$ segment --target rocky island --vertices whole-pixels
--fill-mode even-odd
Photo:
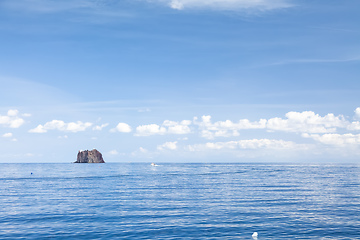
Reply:
[[[77,157],[77,161],[74,163],[105,163],[102,157],[102,155],[98,150],[94,149],[90,151],[89,150],[81,151],[79,151]]]

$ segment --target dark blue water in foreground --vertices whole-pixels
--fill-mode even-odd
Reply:
[[[148,164],[123,164],[107,163],[105,164],[0,164],[0,239],[252,239],[252,233],[257,231],[260,239],[360,239],[360,165],[291,165],[269,164],[163,164],[153,167]]]

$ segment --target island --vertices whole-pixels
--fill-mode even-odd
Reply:
[[[79,151],[77,157],[77,161],[73,163],[105,163],[105,161],[103,159],[102,155],[98,150],[94,149],[90,151],[89,150],[81,151]]]

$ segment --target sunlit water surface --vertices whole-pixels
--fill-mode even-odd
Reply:
[[[253,232],[258,232],[258,239],[360,239],[360,165],[301,165],[279,164],[160,164],[154,167],[147,163],[140,164],[105,163],[107,164],[0,164],[0,239],[252,239]]]

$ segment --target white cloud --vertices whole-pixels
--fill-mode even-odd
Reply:
[[[287,119],[277,118],[272,118],[268,120],[267,125],[267,129],[272,130],[291,132],[296,132],[319,133],[326,133],[335,132],[337,127],[340,128],[346,128],[349,123],[342,115],[336,116],[334,114],[330,113],[322,117],[318,114],[311,111],[306,111],[302,112],[289,112],[285,115]]]
[[[118,125],[114,128],[109,131],[112,132],[117,132],[128,133],[132,131],[132,128],[130,127],[131,126],[125,123],[118,123]]]
[[[154,124],[150,124],[148,125],[141,125],[136,128],[136,136],[147,136],[159,134],[161,135],[166,133],[166,129],[163,127],[158,126],[160,125]]]
[[[229,120],[220,121],[213,123],[211,121],[211,116],[207,115],[208,116],[202,116],[201,121],[198,121],[198,118],[194,117],[194,124],[199,126],[200,132],[202,137],[209,139],[213,139],[216,137],[235,137],[240,135],[238,130],[249,129],[265,129],[267,120],[261,119],[257,122],[252,122],[247,119],[242,119],[235,123]]]
[[[92,123],[88,122],[81,122],[81,121],[66,123],[64,121],[58,120],[53,120],[49,122],[48,122],[43,125],[39,124],[36,128],[28,130],[31,133],[45,133],[49,130],[67,131],[71,132],[75,132],[84,131],[88,128],[92,126]]]
[[[14,142],[15,142],[18,140],[15,138],[12,138],[14,136],[13,135],[12,133],[6,133],[1,136],[5,138],[11,138],[13,139],[10,140]]]
[[[191,121],[189,120],[184,120],[179,123],[178,122],[166,120],[161,126],[168,127],[167,132],[169,134],[187,134],[191,132],[189,125],[191,125]]]
[[[355,112],[354,110],[355,114],[354,118],[356,119],[360,119],[360,107],[356,108]]]
[[[167,142],[161,145],[159,145],[158,144],[157,149],[161,151],[164,150],[168,149],[169,150],[176,150],[177,148],[177,141],[173,142]]]
[[[2,137],[7,138],[9,138],[13,136],[13,134],[11,133],[6,133],[2,135]]]
[[[347,129],[350,130],[355,130],[359,131],[360,129],[360,122],[358,121],[354,122],[353,122],[347,126]]]
[[[17,116],[19,113],[19,111],[15,109],[11,109],[10,111],[9,109],[7,115],[11,117]]]
[[[194,123],[200,126],[209,130],[215,131],[222,130],[230,130],[251,129],[258,129],[265,128],[266,126],[266,120],[264,119],[260,119],[260,121],[256,122],[251,122],[247,119],[242,119],[235,123],[229,120],[214,122],[216,123],[211,123],[211,116],[202,116],[202,122],[197,122],[197,118],[194,118]]]
[[[99,125],[94,126],[93,129],[95,131],[101,131],[103,128],[108,126],[110,124],[106,123],[105,124]]]
[[[269,131],[280,131],[302,133],[332,133],[336,132],[337,128],[342,128],[350,130],[360,130],[360,122],[355,122],[351,123],[345,119],[343,115],[335,116],[334,114],[330,113],[322,117],[322,116],[311,111],[297,112],[292,111],[287,113],[284,118],[275,117],[267,120],[262,118],[258,121],[252,122],[247,119],[242,119],[235,123],[229,120],[220,121],[213,123],[211,121],[211,116],[202,116],[201,121],[194,117],[194,124],[199,126],[200,134],[203,138],[212,139],[216,137],[235,137],[240,135],[239,131],[247,129],[266,129]]]
[[[266,10],[270,10],[274,9],[290,7],[291,5],[289,0],[150,0],[153,2],[159,2],[165,4],[174,9],[183,10],[181,9],[196,8],[207,8],[215,10],[233,10],[233,11],[245,9],[248,10],[250,9],[263,11]]]
[[[142,125],[138,126],[136,129],[136,136],[147,136],[154,135],[175,134],[186,134],[191,133],[191,129],[190,129],[189,125],[191,125],[191,121],[189,120],[184,120],[180,122],[165,120],[161,126],[156,124]]]
[[[301,144],[297,144],[291,141],[278,140],[272,139],[251,139],[247,140],[232,141],[222,142],[209,142],[204,144],[200,144],[192,145],[187,146],[187,149],[191,151],[196,151],[217,150],[221,150],[250,149],[254,150],[261,149],[285,150],[289,150],[304,149],[308,146]]]
[[[212,149],[219,149],[226,148],[233,149],[237,148],[244,149],[258,149],[262,148],[273,149],[292,149],[296,145],[294,142],[281,140],[265,139],[252,139],[250,140],[244,140],[236,141],[222,142],[210,143],[206,143],[206,147]]]
[[[272,132],[279,131],[297,133],[307,133],[311,134],[320,133],[335,133],[338,129],[349,130],[360,130],[360,122],[350,122],[342,115],[337,116],[331,113],[322,116],[311,111],[298,112],[292,111],[285,114],[285,118],[276,117],[268,119],[261,119],[257,121],[251,121],[247,119],[241,119],[236,122],[229,120],[213,122],[210,115],[205,115],[200,118],[194,117],[193,121],[188,120],[184,120],[180,122],[166,120],[160,125],[157,124],[141,125],[136,128],[135,136],[146,136],[172,134],[188,134],[192,132],[191,125],[198,126],[197,130],[201,137],[208,139],[214,139],[218,137],[236,137],[240,136],[241,130],[258,129],[263,129]],[[355,112],[360,112],[360,107]]]
[[[47,131],[43,125],[38,125],[36,128],[32,129],[29,130],[30,133],[46,133]]]
[[[303,134],[303,137],[311,138],[321,143],[329,145],[343,146],[348,145],[359,145],[360,143],[360,134],[353,134],[349,133],[347,134],[325,134],[321,135],[317,134]]]
[[[139,151],[142,153],[147,153],[148,151],[148,150],[142,147],[139,147]]]
[[[7,115],[4,116],[0,115],[0,125],[1,125],[12,128],[18,128],[25,123],[25,120],[19,117],[18,118],[19,112],[19,111],[15,109],[10,109],[9,111],[8,109]]]
[[[117,150],[112,150],[108,153],[111,155],[118,155],[119,154]]]

